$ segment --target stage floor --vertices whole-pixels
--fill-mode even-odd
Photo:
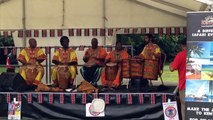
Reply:
[[[130,119],[135,120],[135,119],[142,120],[164,120],[163,112],[162,103],[170,100],[175,102],[177,98],[176,93],[173,93],[176,87],[175,85],[170,85],[165,83],[166,88],[162,89],[159,88],[160,84],[155,84],[151,87],[145,87],[138,90],[133,87],[129,86],[129,89],[126,89],[126,86],[124,85],[112,91],[101,91],[98,93],[94,93],[90,94],[75,92],[29,92],[31,91],[25,92],[0,92],[0,119],[7,119],[8,105],[14,98],[22,102],[22,119],[39,119],[43,120],[50,119],[55,119],[59,120],[63,119],[72,120],[83,120],[87,119],[89,120],[94,119],[107,120],[111,119],[122,120]],[[91,102],[95,98],[100,98],[104,100],[106,104],[105,117],[97,117],[93,118],[89,117],[86,117],[86,104]],[[100,90],[103,86],[99,86]]]

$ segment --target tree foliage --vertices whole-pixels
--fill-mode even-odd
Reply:
[[[185,37],[187,36],[183,35],[173,35],[175,34],[169,35],[161,35],[161,36],[156,34],[155,36],[154,34],[154,42],[160,47],[162,52],[166,53],[167,57],[167,62],[171,62],[179,51],[181,51],[180,45],[177,43],[180,41]],[[136,56],[140,54],[146,44],[144,41],[144,35],[142,34],[121,34],[116,37],[122,41],[124,45],[133,45],[134,51],[133,49],[134,56]]]

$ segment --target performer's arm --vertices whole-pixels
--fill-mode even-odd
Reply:
[[[56,65],[62,65],[63,63],[59,61],[55,60],[52,60],[52,64],[53,63]]]
[[[75,61],[73,61],[65,64],[68,64],[70,67],[71,65],[75,65],[79,64]]]

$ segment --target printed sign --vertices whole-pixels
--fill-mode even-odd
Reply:
[[[178,114],[177,103],[178,102],[174,101],[172,102],[167,102],[163,103],[164,118],[164,120],[179,120]]]
[[[21,101],[17,101],[15,100],[11,102],[8,104],[8,120],[21,120]]]

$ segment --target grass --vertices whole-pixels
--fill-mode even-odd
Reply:
[[[168,82],[178,82],[178,72],[176,71],[172,72],[169,70],[169,66],[167,63],[164,67],[164,70],[162,76],[163,81]]]

